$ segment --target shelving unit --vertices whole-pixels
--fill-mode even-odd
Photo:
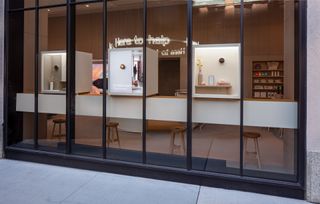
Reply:
[[[253,61],[252,64],[252,97],[255,98],[264,99],[283,98],[284,86],[284,76],[283,61]]]

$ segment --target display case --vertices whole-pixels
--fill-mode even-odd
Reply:
[[[143,92],[143,78],[145,77],[145,73],[143,71],[143,48],[116,48],[109,50],[109,68],[108,93],[111,95],[141,96],[142,96]],[[146,91],[147,96],[154,95],[158,93],[158,52],[154,50],[148,48],[146,49],[147,59],[146,63],[147,71],[147,81],[148,87]]]
[[[67,69],[66,62],[66,51],[46,51],[41,53],[41,93],[50,94],[66,94],[66,86],[67,78],[66,74]],[[76,51],[75,76],[75,91],[77,94],[90,92],[92,84],[92,54],[78,51]]]
[[[221,98],[240,99],[240,75],[241,71],[240,67],[240,44],[210,44],[206,45],[197,45],[193,47],[193,98]]]

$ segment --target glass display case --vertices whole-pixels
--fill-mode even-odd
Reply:
[[[193,75],[193,97],[197,98],[226,98],[239,99],[240,97],[240,44],[212,44],[208,45],[200,45],[194,46]]]
[[[116,48],[109,50],[109,87],[109,95],[115,95],[142,96],[143,92],[143,80],[145,73],[143,73],[143,48]],[[147,48],[147,56],[148,56],[146,64],[148,68],[147,77],[147,84],[150,84],[150,88],[148,87],[147,91],[147,95],[154,95],[158,93],[158,52],[154,50]]]
[[[66,84],[67,80],[66,71],[66,51],[46,51],[41,53],[41,93],[52,94],[66,94]],[[76,51],[76,84],[75,93],[85,93],[90,92],[92,84],[92,54],[78,51]]]

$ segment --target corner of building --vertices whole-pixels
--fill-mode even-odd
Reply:
[[[319,25],[320,17],[320,2],[313,0],[308,0],[307,19],[307,88],[307,138],[306,177],[306,199],[311,202],[316,203],[320,203],[320,128],[319,124],[320,118],[320,96],[319,92],[320,82],[320,75],[319,66],[320,62],[319,58],[320,54],[320,23]]]

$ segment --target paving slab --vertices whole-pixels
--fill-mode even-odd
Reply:
[[[199,190],[199,186],[157,180],[135,177],[112,174],[105,174],[101,173],[62,203],[67,204],[82,204],[91,203],[98,204],[102,203],[123,204],[151,204],[155,203],[176,204],[196,204],[198,194]]]
[[[9,160],[4,159],[0,161],[0,204],[57,204],[103,204],[107,203],[116,204],[201,204],[284,204],[307,204],[308,202],[304,201],[260,194],[238,191],[206,187],[144,178],[107,173],[83,170],[28,162]]]
[[[230,190],[215,188],[204,187],[202,186],[200,190],[199,196],[197,204],[257,204],[255,203],[264,204],[309,204],[306,201],[287,198],[280,197],[261,194],[245,192],[240,191]]]
[[[1,166],[8,165],[8,168],[3,168],[0,172],[0,203],[26,204],[49,203],[60,203],[73,193],[83,186],[83,185],[91,180],[96,174],[96,172],[86,171],[75,169],[25,162],[21,162],[6,160],[0,163]]]

